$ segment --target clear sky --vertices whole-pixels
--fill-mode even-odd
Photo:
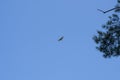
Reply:
[[[0,80],[120,80],[120,59],[118,56],[117,58],[105,59],[103,58],[101,53],[95,49],[96,45],[92,39],[93,35],[95,34],[97,29],[102,29],[101,26],[103,24],[108,20],[108,16],[112,14],[112,12],[105,14],[100,13],[102,12],[97,11],[98,8],[105,10],[112,8],[117,2],[117,0],[0,0]],[[64,36],[63,41],[59,42],[57,41],[60,36]]]

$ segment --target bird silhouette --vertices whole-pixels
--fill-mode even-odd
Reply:
[[[58,41],[62,41],[64,37],[65,36],[63,36],[59,38]]]

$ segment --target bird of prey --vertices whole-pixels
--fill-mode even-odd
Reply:
[[[64,37],[65,36],[63,36],[59,38],[58,41],[62,41]]]

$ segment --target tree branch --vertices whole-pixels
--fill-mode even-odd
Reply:
[[[105,14],[106,13],[116,9],[119,9],[120,7],[116,7],[111,9],[110,9],[106,11],[105,11],[98,9],[97,10]]]

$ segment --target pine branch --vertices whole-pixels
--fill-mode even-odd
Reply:
[[[96,9],[103,13],[105,14],[106,13],[116,9],[119,9],[120,7],[116,7],[111,9],[110,9],[106,11],[105,11],[98,9]]]

